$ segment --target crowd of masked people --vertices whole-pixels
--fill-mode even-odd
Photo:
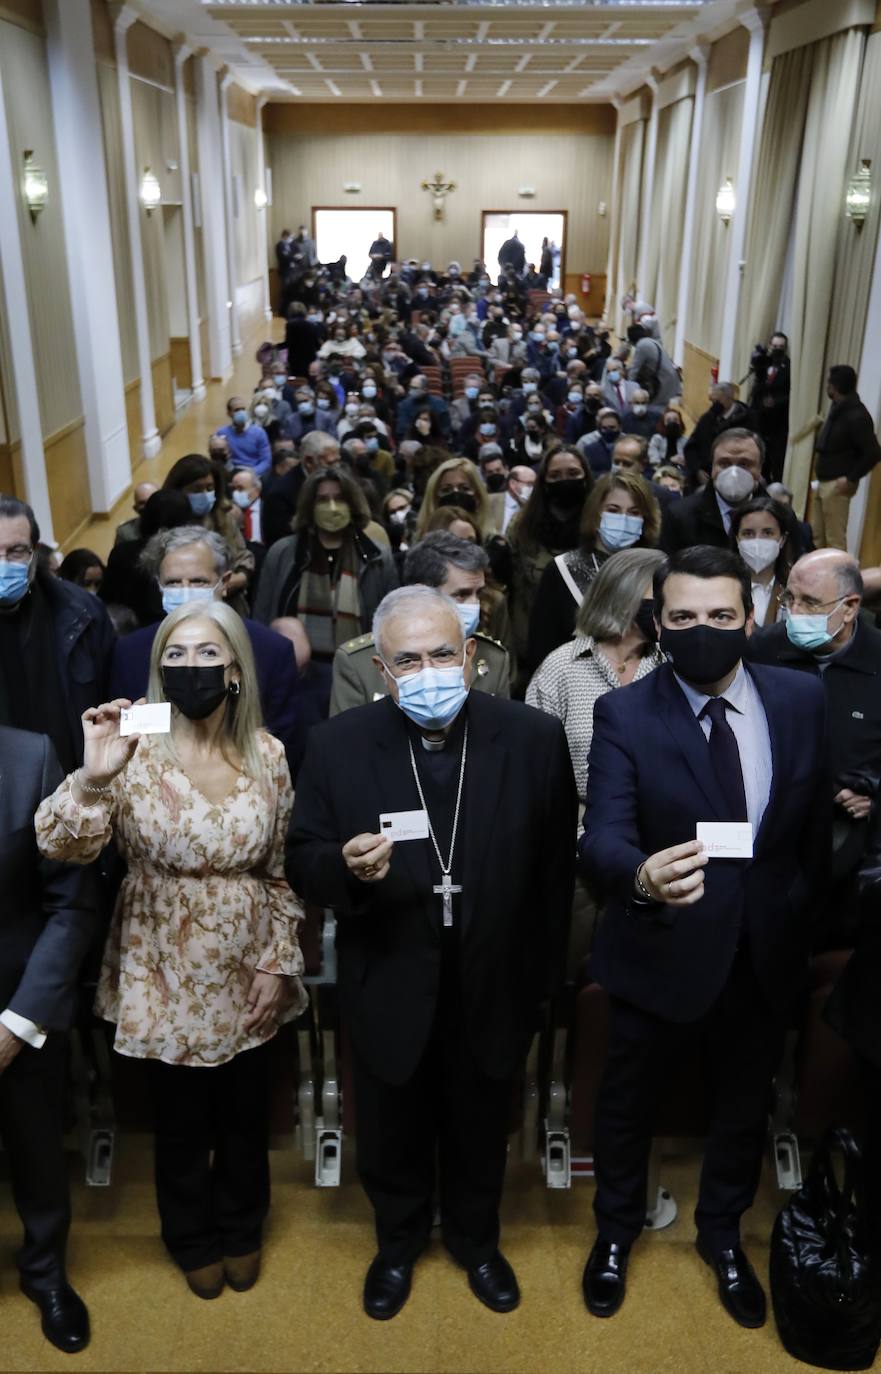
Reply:
[[[788,340],[778,333],[755,355],[748,403],[728,384],[713,384],[707,412],[690,428],[681,405],[681,382],[649,303],[631,300],[625,339],[589,322],[576,297],[530,289],[527,271],[393,261],[381,235],[370,251],[376,269],[352,283],[343,260],[322,268],[303,229],[286,256],[284,340],[259,349],[250,390],[230,397],[202,452],[177,459],[159,488],[143,482],[106,562],[85,548],[53,561],[29,506],[0,496],[0,779],[14,771],[18,786],[0,793],[9,856],[0,860],[3,887],[18,883],[20,934],[0,944],[0,1120],[27,1239],[19,1260],[24,1291],[40,1307],[46,1336],[67,1351],[88,1343],[88,1314],[63,1273],[69,1209],[61,1149],[66,1029],[74,1013],[77,969],[108,923],[94,1007],[116,1026],[115,1051],[148,1064],[156,1109],[156,1189],[164,1243],[201,1298],[256,1283],[269,1195],[267,1103],[272,1036],[307,1005],[297,933],[304,907],[284,878],[284,842],[308,738],[316,724],[390,693],[372,628],[377,611],[398,587],[433,587],[454,605],[464,643],[474,642],[469,689],[524,701],[561,723],[582,814],[589,799],[589,761],[597,701],[654,674],[672,659],[659,630],[659,585],[684,556],[685,577],[737,576],[742,588],[745,662],[791,668],[819,683],[828,719],[833,849],[817,950],[853,945],[862,916],[877,905],[879,844],[875,802],[881,782],[881,638],[870,603],[881,591],[881,570],[861,570],[842,542],[848,503],[880,453],[849,366],[829,371],[830,417],[819,432],[814,530],[797,517],[781,478],[788,420]],[[591,951],[606,897],[589,860],[575,890],[565,965],[572,980]],[[599,1316],[620,1305],[629,1239],[612,1225],[585,1296]],[[171,734],[122,734],[123,711],[142,699],[173,704]],[[867,1065],[881,1061],[879,1029],[863,1007],[856,1040]],[[112,841],[126,868],[108,918],[106,855]],[[655,870],[639,880],[649,906],[662,888]],[[689,572],[695,545],[710,561]]]

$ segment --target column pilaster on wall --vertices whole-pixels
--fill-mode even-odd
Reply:
[[[142,453],[145,458],[155,457],[161,449],[161,439],[156,426],[148,313],[140,221],[141,209],[134,134],[134,125],[127,43],[128,30],[140,16],[129,4],[111,5],[118,84],[125,183],[138,363],[140,378],[139,387]]]
[[[877,322],[881,308],[881,229],[876,244],[859,369],[859,395],[871,414],[877,430],[881,424],[881,351],[878,347],[878,331]],[[859,558],[867,512],[872,478],[871,474],[860,482],[857,493],[850,504],[847,536],[848,550]]]
[[[264,316],[267,321],[273,318],[270,289],[267,224],[269,207],[268,200],[262,209],[257,210],[258,241],[261,260],[264,300]],[[259,187],[266,196],[265,151],[262,112],[268,98],[262,94],[257,100],[257,144]]]
[[[91,504],[94,511],[108,512],[132,481],[118,306],[112,264],[113,254],[104,147],[89,0],[44,0],[43,10],[47,29],[47,50],[69,282],[85,433]]]
[[[228,289],[230,304],[230,327],[233,356],[241,355],[242,344],[237,303],[237,275],[236,266],[233,179],[228,107],[228,89],[233,81],[233,74],[227,71],[220,81],[220,107],[224,202],[226,233],[226,250]]]
[[[746,234],[761,102],[760,97],[766,31],[769,19],[769,10],[763,6],[756,6],[739,16],[739,23],[749,30],[750,37],[739,147],[735,210],[729,226],[730,238],[719,360],[719,378],[732,381],[735,362],[734,356],[743,272]]]
[[[686,196],[676,318],[676,327],[673,358],[678,367],[683,365],[689,302],[691,289],[698,188],[698,176],[709,58],[709,44],[698,44],[688,55],[697,68],[697,77],[694,100],[686,188]]]
[[[0,274],[6,311],[6,323],[11,354],[11,375],[8,379],[17,416],[20,441],[21,479],[23,496],[35,511],[43,539],[54,540],[53,526],[46,473],[40,409],[19,220],[22,168],[13,165],[2,73],[0,69]]]
[[[177,43],[174,48],[176,120],[177,124],[183,223],[185,284],[191,375],[191,389],[194,400],[199,401],[205,397],[206,389],[203,372],[194,233],[187,107],[183,76],[183,65],[193,52],[185,43]]]
[[[232,373],[232,362],[223,188],[223,172],[220,121],[216,69],[205,51],[195,54],[197,103],[197,130],[199,169],[199,197],[198,216],[201,226],[208,325],[208,361],[211,377],[224,380]]]
[[[620,169],[621,135],[620,113],[622,101],[615,97],[612,102],[616,111],[616,129],[614,145],[611,183],[609,245],[606,274],[606,299],[604,309],[604,318],[608,321],[614,320],[617,306],[613,301],[617,271],[617,256],[619,247],[620,227]]]
[[[642,192],[642,208],[640,218],[640,245],[637,266],[637,280],[638,292],[644,301],[646,298],[646,282],[648,274],[648,266],[650,237],[652,230],[652,218],[655,168],[659,114],[658,101],[659,82],[653,73],[649,73],[645,82],[652,94],[652,107],[647,132],[647,139]]]

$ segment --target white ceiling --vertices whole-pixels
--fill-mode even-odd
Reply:
[[[713,39],[734,26],[738,10],[749,8],[753,0],[564,0],[530,3],[520,0],[312,0],[135,0],[136,7],[171,35],[185,34],[194,47],[207,47],[246,88],[274,99],[371,103],[377,99],[399,101],[596,103],[622,97],[642,83],[649,71],[665,72],[702,38]]]

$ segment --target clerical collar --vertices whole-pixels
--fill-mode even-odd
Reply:
[[[445,751],[452,742],[457,748],[463,736],[467,715],[467,701],[443,734],[442,738],[432,739],[428,738],[416,724],[407,718],[410,734],[417,737],[423,750],[433,754]]]
[[[445,750],[447,743],[447,736],[437,739],[431,739],[420,733],[420,740],[422,748],[428,752],[439,752]]]

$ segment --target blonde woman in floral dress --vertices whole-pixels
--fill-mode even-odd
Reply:
[[[150,1061],[155,1103],[157,1199],[164,1241],[198,1297],[217,1297],[226,1283],[240,1291],[252,1286],[259,1274],[262,1227],[269,1205],[268,1114],[270,1042],[281,1024],[298,1016],[306,1006],[297,929],[303,909],[283,876],[283,843],[294,798],[282,745],[260,727],[259,698],[249,640],[239,617],[222,602],[202,600],[179,608],[159,625],[151,656],[149,700],[172,702],[171,734],[120,737],[120,711],[131,703],[117,700],[84,713],[85,765],[70,775],[36,812],[37,843],[48,857],[89,864],[113,837],[128,866],[107,941],[96,1001],[97,1013],[116,1024],[115,1049],[120,1054]]]

